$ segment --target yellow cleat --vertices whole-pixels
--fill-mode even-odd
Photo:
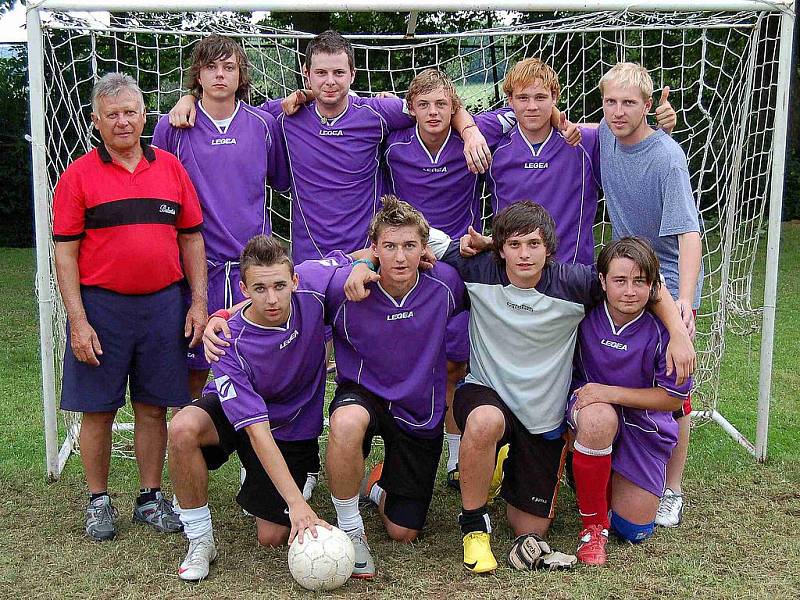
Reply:
[[[508,455],[510,445],[506,444],[500,448],[497,455],[495,468],[489,488],[488,497],[488,502],[490,503],[498,496],[503,480],[504,474],[503,469],[504,463]]]
[[[498,564],[491,550],[489,533],[483,532],[471,532],[463,537],[464,555],[464,567],[469,571],[476,574],[484,574],[493,573],[496,569]]]

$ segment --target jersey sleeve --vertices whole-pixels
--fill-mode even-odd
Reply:
[[[599,139],[599,131],[597,127],[579,127],[581,134],[581,146],[589,159],[592,177],[594,178],[597,188],[602,189],[601,178],[600,148]]]
[[[188,174],[182,165],[175,158],[176,164],[175,170],[181,187],[181,209],[176,223],[176,227],[180,233],[195,233],[202,229],[203,218],[199,200],[196,190]]]
[[[671,396],[686,399],[690,394],[692,387],[692,379],[688,377],[684,384],[680,386],[676,386],[676,373],[666,376],[666,352],[670,337],[664,326],[659,321],[658,325],[659,333],[659,341],[656,346],[655,355],[655,375],[654,379],[657,386],[663,388]]]
[[[676,160],[666,172],[661,182],[662,190],[662,217],[659,232],[660,236],[678,235],[689,232],[699,232],[700,230],[698,214],[693,195],[685,155],[681,164]]]
[[[277,99],[267,100],[259,107],[263,110],[267,112],[277,119],[282,113],[283,115],[283,110],[281,105],[283,98],[279,98]]]
[[[152,145],[177,156],[177,142],[179,129],[172,127],[169,123],[169,117],[165,115],[158,120],[152,138]]]
[[[405,101],[399,98],[373,98],[351,97],[350,100],[353,104],[362,105],[366,105],[373,109],[382,117],[386,124],[388,131],[393,131],[405,129],[415,124],[415,120],[408,114]]]
[[[429,241],[428,243],[437,259],[454,268],[465,283],[507,284],[500,272],[492,251],[485,251],[473,257],[461,257],[459,240],[452,240],[443,232],[434,228],[430,228]]]
[[[550,267],[553,278],[557,279],[557,289],[564,291],[554,291],[554,295],[562,296],[566,300],[582,304],[588,309],[594,308],[603,302],[604,295],[595,265],[571,264],[556,263]]]
[[[72,170],[68,168],[62,175],[56,185],[53,203],[53,239],[57,242],[64,242],[80,240],[85,236],[85,197]]]
[[[281,131],[276,119],[270,114],[267,120],[268,136],[267,163],[267,179],[270,186],[275,190],[281,192],[288,192],[290,188],[290,179],[288,155]]]
[[[484,111],[474,116],[474,120],[476,124],[486,140],[488,146],[493,152],[503,138],[517,123],[516,117],[510,106],[498,109],[489,111]]]
[[[296,267],[296,272],[298,276],[300,285],[304,288],[322,295],[326,294],[329,285],[337,270],[343,267],[349,267],[352,263],[352,259],[346,254],[340,251],[333,251],[321,259],[309,260],[304,261]]]
[[[343,267],[336,270],[333,275],[329,280],[325,294],[324,306],[325,316],[325,323],[329,325],[333,324],[336,315],[340,308],[347,300],[344,290],[344,285],[352,269],[351,267]]]
[[[264,400],[253,388],[251,366],[239,355],[235,341],[230,350],[211,366],[214,377],[214,384],[224,412],[230,422],[237,431],[255,423],[269,421],[268,410]]]

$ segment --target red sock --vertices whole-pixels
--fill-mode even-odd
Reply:
[[[576,490],[577,501],[582,522],[584,528],[594,524],[600,524],[605,528],[609,528],[607,492],[611,473],[611,447],[597,451],[586,448],[576,443],[573,458],[573,468]]]

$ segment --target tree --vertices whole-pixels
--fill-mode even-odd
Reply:
[[[27,71],[27,54],[23,45],[12,46],[9,55],[0,57],[0,112],[3,116],[3,126],[0,130],[0,180],[3,184],[0,188],[0,246],[31,246],[33,239],[33,210],[31,176],[31,160],[30,147],[24,136],[30,130],[29,121]]]

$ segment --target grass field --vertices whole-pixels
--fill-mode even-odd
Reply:
[[[567,573],[517,573],[503,567],[492,577],[472,578],[462,570],[460,536],[455,520],[460,500],[440,483],[422,540],[409,547],[389,542],[375,514],[364,515],[380,573],[373,583],[351,581],[331,597],[384,598],[783,598],[800,597],[800,412],[798,362],[800,355],[800,224],[784,226],[780,278],[769,462],[760,466],[713,423],[695,427],[685,485],[688,502],[683,526],[674,530],[659,530],[655,538],[638,547],[610,542],[610,568],[579,568]],[[122,516],[117,540],[99,545],[83,537],[83,511],[86,499],[79,458],[71,457],[60,482],[45,484],[36,305],[33,289],[34,261],[32,250],[0,250],[0,290],[6,326],[0,333],[0,476],[0,598],[275,598],[308,596],[288,575],[285,549],[267,550],[256,546],[253,525],[232,500],[237,488],[238,466],[228,465],[212,477],[210,494],[220,555],[208,581],[188,586],[177,578],[177,566],[186,551],[183,537],[159,535],[129,522],[137,482],[134,462],[115,458],[109,487]],[[754,434],[757,382],[758,340],[729,339],[723,374],[721,411],[750,437]],[[550,542],[557,548],[574,553],[578,525],[573,494],[563,488]],[[502,506],[494,506],[492,517],[497,530],[492,540],[499,559],[513,538],[502,517]],[[335,520],[326,489],[319,487],[312,503],[324,518]]]

